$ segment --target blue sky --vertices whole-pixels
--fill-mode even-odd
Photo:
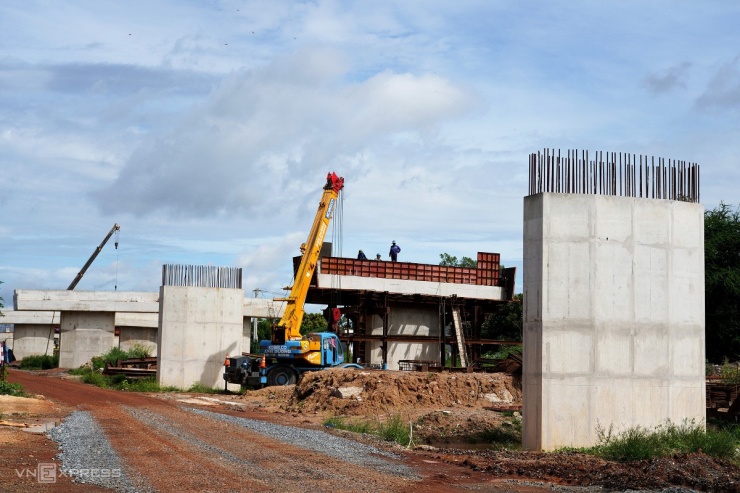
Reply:
[[[522,268],[522,200],[527,191],[527,155],[545,148],[627,152],[697,162],[702,166],[702,204],[713,209],[722,201],[738,206],[740,177],[740,3],[732,1],[405,1],[401,2],[281,1],[53,1],[7,0],[0,3],[0,277],[0,294],[11,307],[13,289],[65,289],[115,222],[121,225],[118,250],[108,244],[77,287],[82,290],[157,291],[163,263],[178,263],[244,267],[244,291],[258,288],[274,292],[291,283],[291,260],[308,234],[327,171],[335,171],[346,179],[341,215],[335,219],[335,253],[353,257],[359,249],[386,257],[391,239],[402,245],[401,261],[438,263],[440,253],[476,258],[476,251],[500,252],[503,264]]]

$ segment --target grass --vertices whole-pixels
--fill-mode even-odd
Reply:
[[[371,421],[355,419],[351,420],[337,416],[326,419],[323,423],[327,427],[340,429],[358,433],[374,435],[388,441],[392,441],[406,447],[410,446],[413,440],[412,433],[412,424],[399,414],[394,414],[386,421]],[[495,448],[521,449],[521,420],[515,420],[505,423],[501,426],[467,437],[468,443],[480,443],[490,445]]]
[[[363,434],[374,434],[374,428],[370,422],[354,420],[349,421],[341,417],[331,417],[324,421],[324,425],[330,428],[335,428]]]
[[[196,393],[204,393],[215,394],[224,392],[222,389],[211,387],[204,385],[198,382],[196,382],[190,386],[187,390],[187,392]]]
[[[489,445],[495,449],[520,449],[522,440],[521,427],[521,421],[515,420],[511,422],[504,422],[501,426],[489,429],[468,437],[468,442],[476,444],[481,443]]]
[[[659,426],[652,430],[640,427],[634,427],[615,435],[611,428],[607,430],[601,428],[597,429],[598,443],[595,447],[580,450],[609,460],[624,462],[643,460],[659,457],[666,457],[676,454],[702,452],[713,457],[732,459],[737,459],[739,442],[740,428],[718,428],[710,427],[705,431],[703,426],[697,424],[693,421],[687,421],[680,425],[669,423]]]
[[[331,417],[324,421],[325,426],[359,433],[375,435],[387,441],[392,441],[404,446],[409,446],[411,441],[411,423],[407,422],[401,415],[395,414],[390,417],[387,421],[383,422],[377,421],[377,422],[357,420],[347,420],[341,417]]]

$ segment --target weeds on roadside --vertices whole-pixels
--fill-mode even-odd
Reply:
[[[19,368],[26,370],[45,370],[58,367],[59,359],[59,354],[52,355],[30,355],[23,358],[20,362]]]
[[[354,420],[350,420],[337,416],[329,418],[324,421],[324,426],[344,430],[378,436],[384,440],[408,447],[411,440],[411,424],[406,422],[399,414],[393,414],[386,422],[376,421],[377,422]]]
[[[28,393],[27,394],[21,385],[17,383],[13,383],[5,381],[0,381],[0,395],[7,395],[17,397],[31,397]]]
[[[411,425],[398,414],[394,414],[385,422],[378,423],[377,428],[377,435],[387,441],[393,441],[402,445],[408,446],[410,442],[410,435]]]
[[[324,425],[330,428],[335,428],[352,432],[366,434],[374,434],[374,428],[372,424],[366,421],[350,420],[340,417],[330,417],[324,421]]]
[[[379,421],[375,422],[358,420],[347,420],[341,417],[331,417],[324,421],[324,425],[331,428],[335,428],[363,434],[371,434],[379,437],[387,441],[392,441],[406,447],[410,445],[411,439],[411,424],[404,419],[401,415],[395,414],[390,416],[388,420],[384,422]]]
[[[413,424],[409,422],[399,414],[393,414],[386,422],[360,420],[356,419],[350,420],[343,417],[331,417],[322,422],[325,426],[358,433],[375,435],[387,441],[392,441],[406,447],[410,446],[413,441]],[[521,421],[516,420],[508,422],[499,427],[484,431],[467,438],[469,443],[476,443],[486,444],[496,448],[517,449],[521,447]]]
[[[107,376],[102,374],[99,370],[84,367],[68,371],[71,374],[80,376],[83,383],[95,385],[102,388],[107,388],[117,390],[137,392],[182,392],[182,389],[172,386],[160,386],[153,377],[141,378],[129,380],[123,375],[117,375]]]
[[[731,430],[715,429],[708,428],[705,432],[704,427],[691,420],[678,425],[669,422],[652,430],[641,427],[633,427],[615,435],[612,428],[606,429],[597,426],[598,445],[582,451],[611,460],[626,462],[668,456],[679,453],[687,453],[702,452],[710,456],[733,459],[738,457],[738,440]]]
[[[216,394],[225,392],[222,389],[211,387],[202,384],[197,382],[191,385],[187,390],[187,392],[196,393]]]

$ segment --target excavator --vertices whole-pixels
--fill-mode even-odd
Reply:
[[[272,327],[271,339],[260,341],[260,354],[246,354],[235,357],[227,357],[223,377],[226,383],[233,383],[256,388],[266,386],[295,384],[304,372],[336,367],[362,367],[353,363],[344,363],[344,348],[335,332],[313,332],[302,336],[300,329],[304,314],[304,306],[310,283],[319,261],[320,252],[340,193],[344,186],[344,178],[337,176],[335,172],[329,172],[315,218],[307,240],[300,248],[302,255],[301,261],[295,275],[293,284],[287,298],[276,298],[276,301],[286,301],[286,308],[280,321]]]

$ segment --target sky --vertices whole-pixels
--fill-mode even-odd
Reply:
[[[513,0],[295,1],[184,0],[68,1],[3,0],[0,4],[0,282],[0,295],[9,309],[16,289],[65,290],[115,223],[121,226],[77,285],[76,290],[158,291],[163,263],[242,267],[245,296],[274,297],[292,282],[292,258],[308,235],[328,171],[346,178],[331,234],[335,256],[355,257],[359,248],[387,259],[391,240],[402,246],[400,261],[438,264],[442,253],[475,259],[477,252],[500,252],[502,264],[518,269],[516,292],[521,292],[523,198],[527,193],[528,154],[546,149],[626,152],[698,163],[701,167],[701,202],[707,210],[724,203],[740,205],[740,2],[729,0],[517,1]]]

